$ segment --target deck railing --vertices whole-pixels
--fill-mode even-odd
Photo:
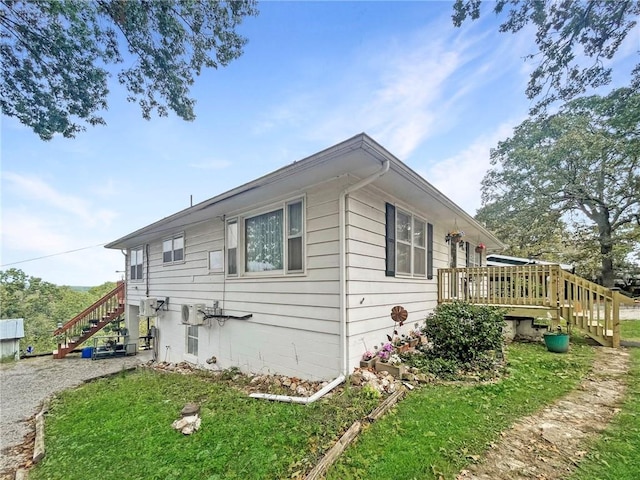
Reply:
[[[533,265],[494,267],[448,268],[438,270],[438,304],[461,300],[476,304],[497,305],[523,310],[528,308],[530,312],[537,308],[549,311],[555,324],[563,318],[603,344],[618,347],[620,340],[619,311],[621,303],[634,303],[631,299],[612,290],[562,270],[559,265]]]
[[[76,347],[85,341],[100,330],[109,323],[124,313],[125,286],[125,282],[119,282],[115,288],[79,314],[54,331],[54,336],[61,337],[58,341],[58,348],[54,354],[54,358],[62,358]]]

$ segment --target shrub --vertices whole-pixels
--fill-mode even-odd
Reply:
[[[489,306],[480,306],[458,301],[453,303],[441,304],[426,319],[423,331],[431,344],[425,353],[431,358],[440,358],[457,362],[461,366],[467,366],[484,357],[486,352],[492,350],[501,351],[504,343],[503,330],[505,323],[503,318],[505,311],[501,308]]]

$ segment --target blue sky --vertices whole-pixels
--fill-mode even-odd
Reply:
[[[249,40],[243,56],[224,69],[203,72],[191,92],[197,100],[195,122],[185,122],[174,116],[144,121],[137,106],[126,102],[123,89],[112,81],[105,127],[90,127],[75,139],[56,138],[46,143],[12,118],[2,116],[2,269],[21,261],[83,248],[77,252],[12,265],[52,283],[72,285],[93,285],[120,278],[124,259],[121,253],[98,246],[189,206],[190,196],[197,203],[362,132],[366,132],[473,215],[480,204],[480,181],[489,165],[489,149],[510,135],[513,127],[523,121],[531,104],[523,95],[532,65],[523,61],[524,55],[535,52],[532,35],[499,34],[493,13],[457,29],[451,23],[451,2],[261,2],[259,16],[247,19],[239,29]],[[628,43],[627,56],[637,55],[637,36]]]

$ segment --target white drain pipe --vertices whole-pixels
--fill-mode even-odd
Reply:
[[[345,381],[345,376],[341,374],[316,393],[308,397],[295,397],[291,396],[262,393],[254,393],[249,396],[253,398],[284,402],[304,404],[309,404],[314,402],[322,397],[340,384]]]

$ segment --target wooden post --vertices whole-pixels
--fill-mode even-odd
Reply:
[[[613,331],[612,344],[613,348],[619,348],[620,346],[620,296],[621,294],[617,292],[613,292],[613,308],[612,315],[613,327]]]

